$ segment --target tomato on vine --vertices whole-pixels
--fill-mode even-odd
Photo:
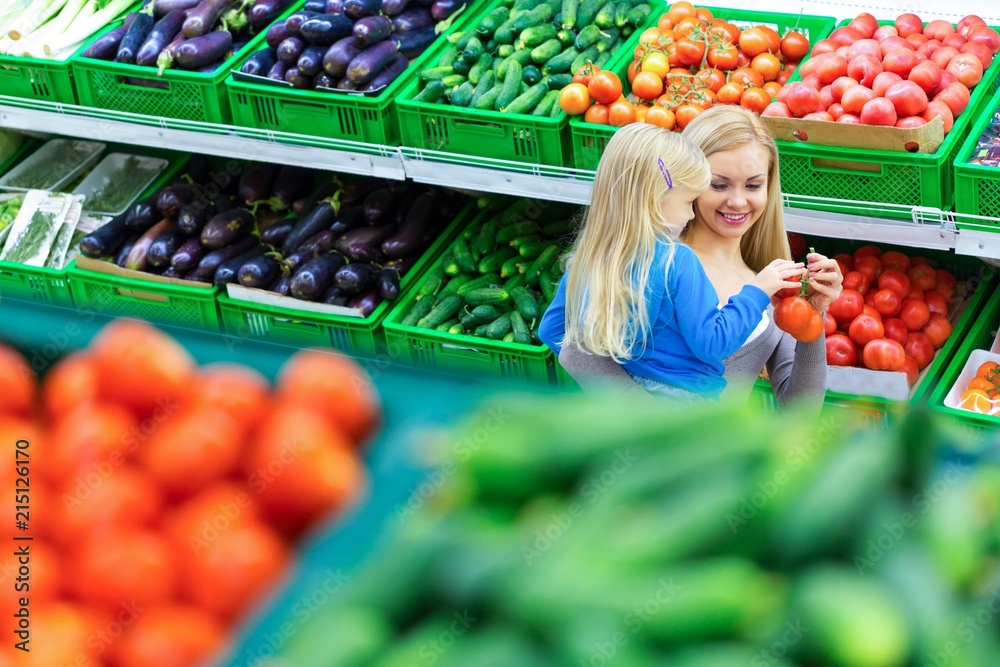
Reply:
[[[685,127],[695,118],[702,113],[703,109],[698,106],[690,104],[682,104],[675,110],[676,125],[682,129]]]
[[[700,40],[685,38],[677,41],[677,60],[681,65],[692,66],[700,64],[706,53],[706,43]]]
[[[738,52],[732,45],[723,43],[723,44],[713,46],[708,49],[707,54],[706,61],[709,66],[721,70],[734,70],[737,66],[738,56]]]
[[[601,70],[597,65],[590,63],[583,65],[574,75],[572,79],[573,83],[580,83],[586,86],[589,86],[591,80],[594,75],[599,73]]]
[[[762,113],[771,102],[771,97],[767,91],[763,88],[757,87],[749,87],[743,93],[740,102],[741,106],[757,113]]]
[[[631,84],[633,93],[639,98],[645,100],[653,100],[659,97],[663,93],[664,89],[663,80],[657,75],[651,72],[645,71],[640,71],[636,75]]]

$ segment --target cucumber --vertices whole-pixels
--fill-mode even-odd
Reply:
[[[598,28],[607,29],[613,27],[614,25],[615,1],[610,0],[603,5],[594,18],[593,22]]]
[[[517,252],[513,249],[509,248],[502,248],[482,258],[477,265],[479,272],[485,274],[500,271],[506,262],[516,256]]]
[[[551,118],[555,118],[559,116],[563,111],[560,105],[558,103],[553,105],[550,111],[549,116]]]
[[[543,234],[550,236],[561,237],[573,232],[575,229],[574,221],[566,219],[548,223],[542,226],[540,230]]]
[[[489,90],[481,96],[478,100],[473,103],[473,107],[480,110],[491,110],[495,109],[496,102],[500,93],[500,88],[494,87]]]
[[[496,81],[496,76],[492,70],[485,72],[476,85],[470,104],[471,107],[478,108],[478,103],[485,94],[494,88]]]
[[[451,74],[440,81],[445,85],[445,90],[455,92],[453,90],[467,81],[467,77],[461,74]]]
[[[469,315],[474,326],[491,323],[504,314],[497,306],[485,304],[473,308]]]
[[[545,4],[541,4],[530,11],[519,16],[514,20],[513,29],[516,33],[520,33],[530,28],[540,26],[551,20],[555,13],[550,5]]]
[[[511,332],[512,327],[510,314],[504,314],[489,324],[486,333],[486,337],[495,340],[499,340]]]
[[[514,99],[510,104],[505,107],[501,107],[500,111],[508,113],[530,113],[542,100],[548,91],[548,85],[544,83],[539,83]]]
[[[491,71],[491,67],[493,62],[493,57],[488,52],[484,52],[474,66],[469,70],[468,79],[474,86],[479,83],[484,73]]]
[[[537,301],[532,291],[524,286],[513,289],[510,293],[513,301],[518,312],[528,321],[532,321],[540,315]]]
[[[550,86],[550,90],[534,110],[533,115],[546,117],[551,115],[553,108],[559,108],[558,101],[560,90],[555,88],[550,81],[546,82]]]
[[[417,322],[428,315],[434,307],[434,299],[423,299],[417,301],[400,323],[405,326],[416,326]]]
[[[451,45],[445,50],[440,59],[438,65],[443,67],[446,66],[451,66],[458,58],[460,53],[457,47]]]
[[[566,73],[571,71],[571,66],[580,52],[574,45],[568,45],[563,51],[547,61],[542,69],[543,73],[547,74],[558,73]]]
[[[457,294],[458,289],[472,278],[470,276],[462,274],[451,279],[445,287],[441,289],[435,301],[437,303],[450,296]]]
[[[533,234],[539,232],[539,227],[536,221],[526,221],[519,224],[505,226],[498,230],[495,237],[496,243],[502,245],[508,244],[512,241],[520,236]]]
[[[492,36],[501,25],[509,18],[510,12],[510,8],[501,6],[493,10],[482,19],[476,30],[480,36]]]
[[[421,71],[419,75],[420,80],[427,82],[437,80],[441,80],[450,75],[454,74],[454,69],[450,64],[445,66],[442,66],[427,68]]]
[[[533,241],[522,244],[517,250],[520,256],[525,259],[535,259],[541,256],[544,251],[551,247],[551,242],[539,240],[537,241]]]
[[[531,345],[531,336],[530,331],[521,313],[516,310],[511,312],[509,317],[512,329],[513,338],[513,342],[526,345]]]
[[[601,53],[595,44],[586,48],[575,58],[570,67],[570,72],[574,74],[576,73],[587,64],[595,64],[600,59]]]
[[[476,263],[472,255],[471,250],[465,240],[460,238],[455,240],[451,246],[451,250],[454,256],[456,262],[463,272],[468,273],[472,273],[476,271]]]
[[[594,63],[597,67],[603,69],[607,63],[613,56],[612,51],[608,50],[600,54]]]
[[[551,39],[556,38],[558,30],[553,24],[544,24],[531,27],[521,32],[518,38],[517,44],[521,48],[532,48],[540,45]]]
[[[519,287],[525,286],[525,279],[523,274],[518,273],[512,277],[503,285],[503,289],[509,293],[513,290]]]
[[[513,54],[515,50],[513,44],[502,44],[498,46],[497,53],[498,58],[506,58]]]
[[[576,25],[577,16],[580,5],[580,0],[563,0],[561,9],[562,19],[562,27],[568,29],[573,29]]]
[[[437,327],[434,328],[438,331],[443,332],[449,332],[451,328],[455,326],[460,324],[459,318],[452,318]]]
[[[465,332],[465,327],[460,323],[455,325],[448,329],[447,333],[454,335],[463,335]]]
[[[432,81],[414,98],[416,101],[432,103],[439,101],[444,95],[446,88],[445,82],[440,81]]]
[[[533,233],[516,237],[509,242],[511,248],[518,249],[527,244],[530,244],[542,240],[541,234]]]
[[[513,331],[511,331],[506,334],[502,339],[503,342],[505,342],[509,343],[514,341],[514,335]]]
[[[483,44],[478,37],[472,37],[462,51],[460,58],[471,65],[477,62],[484,52]]]
[[[467,75],[470,71],[473,63],[467,62],[464,58],[460,57],[452,66],[456,74]]]
[[[521,68],[531,62],[531,49],[519,49],[503,61],[500,67],[497,71],[497,76],[501,79],[506,80],[506,71],[515,63]],[[521,79],[521,73],[520,69],[516,78]]]
[[[495,273],[490,273],[470,280],[459,287],[455,293],[459,296],[466,296],[471,291],[482,288],[487,288],[501,283],[500,276]]]
[[[557,56],[561,53],[563,47],[561,42],[556,38],[552,38],[531,50],[531,57],[534,62],[541,64],[546,63],[551,59]]]
[[[631,3],[626,0],[619,0],[615,7],[613,23],[615,27],[622,28],[628,23],[628,15],[631,9]]]
[[[483,324],[476,328],[473,335],[479,337],[486,337],[486,331],[488,330],[489,324]]]
[[[548,270],[543,270],[538,277],[539,286],[543,296],[546,301],[551,302],[555,297],[557,289],[557,283]]]
[[[454,259],[454,255],[449,251],[442,256],[440,265],[443,273],[447,276],[455,276],[459,275],[461,271]]]
[[[510,18],[498,28],[494,34],[494,39],[497,43],[502,45],[507,44],[513,44],[516,33],[514,29],[515,18]]]
[[[415,299],[420,300],[426,297],[435,295],[441,288],[444,282],[445,276],[441,267],[436,267],[427,274],[424,281],[417,290]]]
[[[509,62],[505,77],[502,71],[500,77],[504,79],[504,84],[497,98],[495,108],[501,111],[505,110],[518,96],[522,79],[522,67],[521,63],[514,59],[517,53],[504,62]]]
[[[645,24],[651,12],[651,6],[645,3],[634,7],[628,12],[627,19],[627,24],[633,26],[634,28],[638,28]]]
[[[571,74],[567,73],[562,74],[550,74],[542,79],[542,83],[546,84],[551,91],[558,92],[571,83],[573,78]]]
[[[558,261],[562,251],[560,247],[556,245],[552,245],[541,254],[538,258],[538,272],[545,270],[553,271]]]
[[[580,30],[576,38],[574,45],[578,51],[585,51],[589,47],[595,45],[601,36],[601,29],[597,26],[591,24]]]
[[[497,229],[497,225],[496,221],[491,219],[483,224],[473,243],[474,249],[480,257],[484,257],[492,252],[496,246],[496,242],[495,238]]]
[[[523,261],[519,255],[514,255],[502,264],[500,271],[501,278],[506,279],[514,276],[519,275],[519,266]]]
[[[470,81],[466,81],[460,85],[458,89],[453,92],[451,98],[451,103],[453,106],[466,107],[470,104],[475,87],[473,85]]]
[[[602,52],[610,51],[612,47],[620,37],[620,29],[613,27],[611,27],[602,32],[601,36],[596,45],[599,51]]]
[[[464,295],[465,301],[469,306],[474,307],[481,305],[500,305],[506,303],[510,298],[509,293],[500,288],[485,287],[487,288],[479,288],[468,292]]]
[[[583,29],[583,28],[592,25],[597,14],[604,5],[606,0],[581,0],[577,14],[576,27]]]
[[[563,46],[566,47],[573,45],[577,34],[575,30],[565,29],[558,30],[557,37]]]
[[[476,35],[471,31],[464,31],[461,33],[457,33],[449,37],[449,41],[455,38],[454,44],[460,53],[465,49],[469,42]]]
[[[451,295],[437,303],[429,313],[418,321],[416,326],[423,328],[433,329],[440,325],[458,313],[463,304],[463,299],[457,295]]]
[[[538,83],[542,80],[542,73],[535,65],[528,65],[522,69],[522,82],[529,85],[534,85]]]
[[[524,271],[526,282],[530,287],[538,284],[538,278],[541,271],[548,268],[559,257],[560,249],[557,245],[552,245],[526,267]]]

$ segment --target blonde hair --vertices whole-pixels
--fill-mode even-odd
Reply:
[[[683,131],[683,135],[702,150],[707,157],[719,152],[737,149],[755,141],[767,151],[769,163],[767,185],[768,201],[760,217],[741,239],[741,253],[745,262],[753,271],[758,272],[776,258],[791,259],[783,217],[777,147],[772,136],[757,114],[736,105],[722,105],[713,107],[697,116]],[[696,206],[694,221],[686,228],[688,234],[694,226],[705,222],[699,217]]]
[[[701,192],[710,184],[710,169],[702,151],[680,135],[652,125],[634,123],[617,130],[607,145],[596,172],[590,205],[585,213],[581,231],[567,259],[566,334],[563,343],[574,343],[597,355],[609,356],[619,363],[630,360],[635,342],[645,345],[651,326],[646,307],[646,291],[657,242],[670,238],[661,211],[661,200],[671,192],[659,163],[661,158],[675,188],[682,185]]]

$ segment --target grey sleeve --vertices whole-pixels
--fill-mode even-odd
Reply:
[[[775,394],[780,404],[784,405],[791,401],[810,406],[818,412],[822,406],[826,390],[826,357],[825,334],[812,343],[798,343],[788,334],[783,332],[778,345],[766,364]]]
[[[589,353],[574,344],[567,344],[562,349],[558,358],[561,365],[585,391],[616,392],[644,398],[651,398],[649,394],[631,378],[622,366],[610,358]]]

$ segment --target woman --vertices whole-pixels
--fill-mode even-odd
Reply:
[[[680,238],[699,258],[722,305],[743,289],[774,257],[790,258],[783,218],[776,145],[757,115],[736,105],[721,105],[700,114],[684,131],[683,135],[704,151],[713,173],[709,189],[695,200],[695,216]],[[810,344],[799,343],[773,325],[773,307],[768,307],[767,313],[745,344],[724,361],[726,385],[722,400],[746,399],[762,369],[766,369],[780,404],[799,398],[819,408],[825,395],[826,373],[825,336]],[[624,369],[610,358],[593,355],[573,344],[559,350],[559,363],[585,388],[615,389],[635,393],[637,385]],[[813,292],[809,299],[815,307],[823,312],[840,294],[843,277],[836,261],[817,254],[809,254],[808,265]],[[565,328],[564,312],[549,310],[541,323],[551,331],[547,337],[562,341]]]

